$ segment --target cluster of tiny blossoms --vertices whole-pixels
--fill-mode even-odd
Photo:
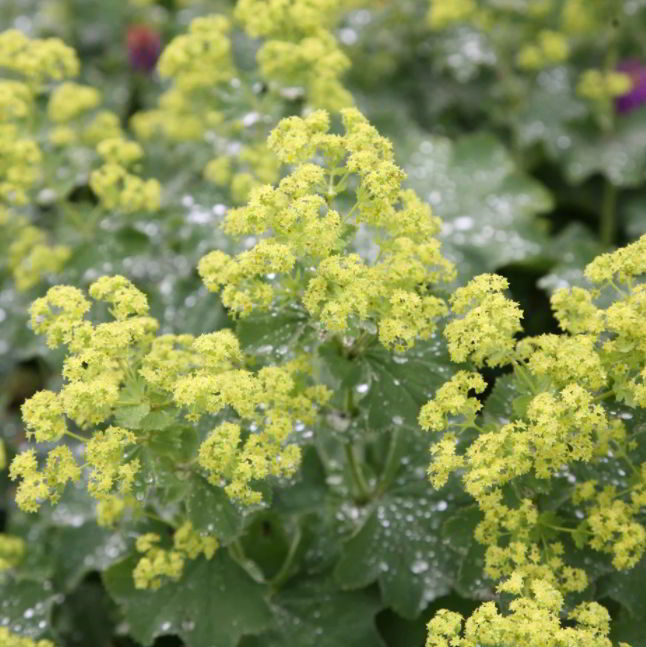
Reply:
[[[52,349],[64,344],[68,350],[63,367],[64,384],[58,392],[41,390],[23,404],[22,413],[28,436],[40,443],[58,443],[48,451],[43,466],[33,448],[16,455],[9,468],[10,479],[20,480],[15,498],[19,508],[34,513],[46,499],[56,504],[68,482],[80,481],[85,470],[88,492],[98,501],[97,520],[102,525],[113,524],[129,508],[137,512],[139,505],[134,493],[139,477],[145,482],[145,470],[139,458],[140,450],[170,432],[181,416],[190,424],[205,416],[232,418],[214,425],[185,466],[203,473],[213,485],[222,486],[232,499],[245,504],[259,503],[263,497],[253,484],[268,478],[292,476],[299,464],[300,450],[287,440],[296,422],[313,423],[318,406],[329,398],[326,389],[307,385],[297,375],[299,367],[266,367],[255,373],[244,369],[244,358],[237,339],[229,329],[202,335],[156,335],[158,321],[148,316],[147,298],[122,276],[102,277],[89,287],[90,296],[108,306],[114,321],[94,324],[86,318],[92,304],[78,288],[56,285],[31,305],[31,324]],[[140,586],[155,586],[157,575],[167,574],[160,565],[170,560],[176,565],[194,554],[195,532],[183,525],[176,535],[175,555],[146,549],[137,576]],[[80,464],[73,448],[60,442],[66,437],[81,441],[84,462]],[[203,552],[211,555],[217,544],[203,540]]]
[[[637,445],[618,415],[603,404],[611,398],[631,408],[646,408],[646,285],[640,281],[646,273],[646,236],[614,253],[602,254],[585,268],[585,276],[596,287],[557,290],[551,304],[564,334],[536,336],[514,341],[521,315],[517,305],[501,294],[506,285],[504,278],[483,274],[455,292],[451,301],[454,316],[444,329],[453,361],[471,361],[476,367],[512,365],[519,396],[514,401],[509,421],[502,424],[477,417],[482,405],[476,397],[487,386],[478,372],[458,371],[419,412],[422,428],[444,434],[432,445],[429,475],[434,486],[442,487],[454,471],[459,473],[465,489],[477,502],[483,517],[475,532],[476,540],[486,545],[485,573],[495,580],[507,577],[498,590],[518,597],[509,606],[511,613],[503,617],[492,602],[482,605],[464,624],[460,615],[442,611],[429,623],[428,647],[518,644],[538,646],[576,644],[609,646],[607,612],[596,604],[580,605],[568,615],[577,627],[561,628],[559,617],[563,592],[582,591],[588,583],[585,571],[567,565],[563,543],[554,539],[560,534],[569,535],[568,541],[610,554],[616,569],[631,569],[646,551],[646,532],[638,517],[646,505],[646,463],[635,464],[630,456]],[[628,468],[630,477],[624,486],[585,480],[572,485],[565,511],[541,510],[540,501],[553,479],[583,463],[607,462],[610,456],[622,474]],[[604,308],[596,304],[602,293],[615,292],[612,302]],[[462,442],[461,436],[467,429],[476,435],[468,442]],[[567,506],[575,506],[579,511],[567,519]]]
[[[329,29],[336,21],[341,10],[347,11],[352,3],[345,0],[238,0],[234,15],[250,36],[267,38],[258,51],[257,60],[262,75],[267,79],[289,86],[302,86],[311,105],[330,110],[336,110],[353,104],[352,96],[342,85],[339,78],[350,66],[350,60],[341,50],[334,35]]]
[[[143,139],[149,139],[160,133],[174,141],[201,140],[205,131],[222,123],[224,116],[216,107],[221,104],[222,86],[237,76],[231,53],[230,21],[223,15],[212,15],[196,18],[191,22],[188,33],[178,36],[170,42],[161,55],[157,67],[160,76],[172,82],[169,88],[160,96],[158,109],[136,113],[132,120],[132,126],[137,136]]]
[[[251,189],[278,180],[279,163],[264,145],[259,145],[257,140],[276,119],[272,116],[295,88],[301,88],[308,105],[334,110],[353,105],[352,96],[342,87],[339,77],[351,64],[340,48],[330,28],[349,4],[335,0],[242,0],[236,4],[233,17],[251,38],[267,38],[257,51],[258,70],[253,72],[238,69],[232,52],[231,35],[234,24],[225,15],[217,14],[196,18],[191,22],[188,32],[173,39],[161,55],[157,68],[161,78],[169,81],[169,87],[160,97],[157,108],[137,113],[132,120],[132,127],[140,139],[149,140],[160,134],[173,141],[209,141],[215,156],[204,167],[204,179],[229,188],[232,202],[239,205],[247,201]],[[258,87],[270,90],[259,95]],[[239,115],[247,108],[247,119]],[[286,86],[291,92],[282,92]]]
[[[228,211],[223,230],[232,235],[261,237],[254,247],[233,257],[221,251],[212,251],[200,261],[198,269],[208,289],[222,292],[222,301],[234,316],[241,317],[288,302],[298,301],[331,333],[342,333],[370,321],[378,326],[379,339],[387,347],[401,350],[411,347],[417,338],[428,338],[434,330],[436,319],[448,311],[444,301],[430,292],[434,284],[454,280],[455,267],[440,254],[440,242],[434,237],[440,229],[440,222],[414,192],[401,188],[405,175],[394,162],[391,143],[380,135],[355,108],[342,110],[343,136],[329,133],[329,115],[317,110],[305,118],[293,117],[282,120],[269,136],[268,145],[280,161],[292,165],[292,171],[275,187],[265,185],[253,190],[246,206]],[[380,249],[373,263],[352,251],[357,229],[370,228]],[[337,196],[354,191],[355,203],[345,214],[337,210]]]
[[[31,39],[15,29],[0,33],[0,69],[8,71],[12,78],[0,78],[0,223],[3,241],[7,241],[6,261],[20,291],[28,289],[37,284],[45,275],[58,272],[71,254],[67,246],[50,244],[46,232],[30,223],[28,206],[37,190],[56,184],[56,174],[61,164],[67,162],[66,150],[77,147],[98,148],[97,153],[105,165],[92,173],[90,183],[104,207],[129,212],[140,210],[155,211],[160,205],[160,185],[154,180],[144,181],[125,169],[142,156],[137,144],[127,141],[115,114],[99,110],[101,95],[97,89],[69,80],[79,73],[80,65],[75,52],[57,39]]]
[[[216,538],[199,534],[194,530],[191,522],[187,521],[173,533],[173,549],[165,549],[158,546],[162,538],[157,533],[147,533],[138,537],[136,541],[136,549],[139,553],[143,553],[143,557],[139,560],[133,572],[135,587],[139,589],[158,589],[166,578],[176,580],[181,577],[186,559],[195,559],[202,553],[206,559],[211,559],[218,548],[218,543]]]
[[[22,560],[26,550],[25,542],[22,538],[6,534],[0,533],[0,572],[16,567]]]
[[[20,636],[11,632],[5,627],[0,627],[0,644],[4,647],[55,647],[55,645],[52,641],[45,639],[35,640],[31,638]]]
[[[507,613],[501,613],[494,602],[486,602],[479,606],[465,622],[461,614],[446,610],[439,611],[428,624],[426,647],[499,647],[503,645],[521,645],[525,647],[563,647],[572,645],[591,647],[613,647],[609,637],[610,617],[606,608],[595,602],[583,602],[567,613],[568,626],[564,626],[561,617],[564,600],[560,592],[548,583],[540,580],[527,582],[522,574],[514,572],[509,579],[499,585],[499,592],[514,595]],[[629,647],[624,643],[619,643],[620,647]]]
[[[41,181],[44,154],[40,144],[28,127],[37,111],[37,100],[50,83],[60,81],[77,74],[79,70],[79,62],[74,51],[58,39],[31,40],[19,31],[13,29],[0,33],[0,70],[7,71],[11,78],[0,78],[0,231],[5,241],[10,241],[6,251],[7,265],[15,278],[19,289],[27,289],[39,281],[42,275],[59,270],[70,254],[64,246],[48,245],[46,233],[30,224],[28,219],[18,211],[29,203],[29,191]]]

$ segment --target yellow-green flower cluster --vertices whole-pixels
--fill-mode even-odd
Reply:
[[[0,201],[12,204],[23,205],[28,202],[27,191],[39,180],[41,173],[42,151],[34,140],[19,135],[17,127],[11,123],[5,123],[0,126]]]
[[[191,22],[188,33],[177,37],[165,48],[158,62],[158,71],[163,78],[172,78],[179,89],[186,91],[209,87],[232,78],[235,73],[230,53],[231,45],[228,36],[230,25],[226,17],[219,14],[196,18]]]
[[[46,275],[59,272],[69,257],[71,252],[66,246],[49,244],[46,232],[34,226],[18,210],[30,202],[30,194],[56,180],[51,174],[61,163],[61,149],[71,146],[98,146],[98,152],[107,164],[92,174],[92,184],[105,207],[129,212],[141,210],[155,211],[159,207],[160,187],[155,180],[144,181],[126,171],[127,167],[142,157],[142,151],[138,144],[126,140],[116,115],[107,111],[95,112],[101,100],[101,93],[94,88],[67,80],[79,73],[79,63],[75,53],[56,39],[30,39],[15,29],[0,33],[0,68],[21,79],[0,79],[0,203],[6,203],[11,209],[0,223],[7,246],[5,258],[19,290],[26,290],[38,284]]]
[[[133,485],[142,468],[139,459],[131,457],[136,447],[151,440],[150,436],[109,422],[123,407],[145,407],[145,412],[166,409],[176,416],[178,407],[190,422],[231,409],[237,416],[235,423],[223,422],[208,435],[194,458],[215,485],[224,485],[231,498],[247,503],[258,503],[262,496],[253,487],[254,481],[293,474],[300,462],[299,448],[287,442],[294,423],[313,424],[318,408],[330,395],[323,387],[308,387],[294,376],[302,371],[299,366],[265,367],[256,373],[243,369],[244,359],[238,340],[229,329],[201,335],[154,335],[159,324],[149,316],[146,296],[122,276],[98,278],[89,288],[90,297],[107,304],[115,321],[93,325],[85,318],[91,304],[80,290],[69,286],[57,286],[31,304],[31,328],[45,336],[48,347],[67,346],[68,352],[63,364],[64,384],[58,393],[41,390],[25,402],[22,411],[28,434],[38,442],[55,442],[67,435],[83,440],[89,493],[99,501],[98,516],[102,525],[111,525],[133,502]],[[10,473],[12,479],[22,478],[17,499],[19,506],[28,511],[36,510],[44,499],[57,500],[66,481],[80,478],[80,470],[66,445],[50,451],[45,471],[40,473],[33,449],[14,458]],[[85,430],[108,423],[107,428],[94,430],[90,438],[80,437],[70,429],[66,420]],[[50,461],[58,461],[62,467],[59,472],[50,470]]]
[[[540,579],[528,581],[520,574],[516,573],[499,586],[500,591],[515,596],[509,604],[509,613],[501,613],[494,602],[486,602],[479,606],[466,621],[460,613],[444,610],[439,611],[428,623],[426,647],[498,647],[502,645],[516,645],[526,647],[563,647],[567,645],[591,647],[613,647],[609,635],[610,616],[606,608],[595,602],[583,602],[567,613],[568,623],[562,622],[563,595],[549,583]],[[620,647],[630,647],[624,643],[620,643]]]
[[[520,321],[523,315],[517,304],[504,296],[503,292],[508,286],[507,280],[497,275],[483,274],[474,278],[464,287],[458,288],[450,298],[452,312],[461,316],[452,320],[446,327],[444,333],[447,340],[451,359],[455,362],[473,361],[477,366],[497,366],[509,362],[515,347],[514,335],[521,330]]]
[[[578,36],[598,33],[598,29],[604,24],[602,14],[605,2],[591,3],[584,0],[565,0],[562,7],[561,21],[563,29],[566,33]]]
[[[42,230],[29,224],[24,217],[12,214],[11,220],[4,226],[0,223],[0,229],[4,229],[10,242],[8,249],[7,260],[8,267],[12,274],[18,290],[27,290],[40,282],[44,276],[59,272],[69,257],[71,252],[67,246],[49,244],[46,233]]]
[[[323,111],[315,111],[305,118],[293,117],[282,120],[270,135],[267,144],[281,161],[295,165],[292,172],[275,187],[263,186],[253,190],[247,206],[229,211],[223,227],[227,233],[238,236],[254,234],[264,237],[253,248],[234,257],[217,250],[202,258],[197,269],[210,291],[222,290],[222,300],[235,316],[247,316],[255,309],[267,309],[276,303],[300,298],[307,310],[332,332],[342,332],[369,319],[378,324],[380,341],[389,348],[404,349],[413,345],[416,338],[427,338],[433,333],[436,318],[446,313],[446,303],[429,292],[433,283],[452,280],[456,274],[452,264],[442,257],[436,235],[441,223],[412,191],[402,189],[404,174],[394,162],[391,143],[380,135],[355,108],[342,110],[345,135],[329,134],[329,116]],[[360,226],[376,230],[380,249],[377,261],[371,264],[352,251],[352,234]],[[335,210],[336,197],[346,191],[355,180],[356,202],[346,216]],[[324,165],[308,161],[319,153]]]
[[[96,431],[85,447],[85,453],[86,465],[92,469],[88,485],[88,490],[91,495],[100,500],[110,496],[115,490],[122,495],[131,493],[135,477],[141,468],[140,461],[136,458],[123,463],[128,446],[133,446],[138,442],[134,433],[120,427],[110,426],[104,431]]]
[[[248,199],[252,190],[258,188],[264,184],[272,184],[279,179],[280,162],[272,152],[263,143],[243,147],[241,151],[235,156],[222,155],[211,160],[204,169],[204,178],[220,186],[230,186],[232,202],[236,204],[244,204]]]
[[[82,428],[102,423],[111,416],[128,369],[127,362],[130,353],[137,353],[136,347],[150,340],[157,326],[156,321],[145,316],[147,309],[146,297],[123,277],[102,277],[89,288],[93,297],[111,304],[115,321],[94,326],[83,318],[90,308],[90,304],[79,289],[66,286],[57,286],[49,290],[46,296],[34,301],[30,310],[32,329],[46,336],[47,344],[53,348],[66,343],[70,353],[64,361],[63,374],[67,381],[59,392],[40,391],[25,402],[21,410],[29,434],[38,442],[55,442],[68,433],[67,418]],[[49,452],[44,471],[39,473],[35,454],[32,449],[17,456],[10,466],[11,479],[22,478],[17,495],[19,507],[34,512],[45,498],[56,502],[66,482],[80,479],[81,470],[67,446],[59,446]],[[132,433],[117,427],[111,427],[95,433],[85,446],[86,465],[91,469],[89,490],[97,498],[109,495],[116,484],[121,494],[129,492],[140,463],[135,460],[123,464],[124,448],[136,441]]]
[[[26,547],[25,542],[22,538],[2,533],[0,533],[0,572],[16,567],[22,560],[24,556]]]
[[[605,71],[597,69],[589,69],[582,74],[577,84],[576,90],[579,95],[592,101],[598,101],[603,102],[621,95],[628,93],[631,89],[633,84],[630,76],[624,73],[615,71]]]
[[[101,158],[107,163],[112,163],[127,167],[140,160],[143,156],[143,150],[137,142],[130,141],[121,136],[104,139],[98,143],[96,149]]]
[[[562,465],[576,461],[590,461],[597,453],[605,453],[610,439],[622,439],[621,425],[610,425],[602,406],[593,403],[590,393],[576,384],[569,384],[557,395],[547,392],[539,393],[529,402],[526,415],[527,421],[514,421],[492,431],[482,433],[472,442],[456,467],[464,467],[465,471],[463,478],[466,491],[478,500],[485,494],[532,470],[539,479],[550,478]],[[444,437],[433,451],[434,459],[429,470],[434,486],[441,487],[447,479],[447,460],[453,465],[457,460],[446,453]],[[439,391],[436,399],[423,407],[419,423],[428,428],[440,428],[445,421],[435,413],[445,402],[444,394]],[[465,398],[465,407],[471,399]],[[429,404],[432,408],[429,415]]]
[[[287,85],[303,85],[309,104],[334,111],[350,105],[354,102],[349,92],[344,88],[338,78],[350,67],[350,60],[341,50],[330,28],[342,9],[348,9],[348,3],[337,0],[238,0],[234,16],[242,23],[249,36],[267,38],[258,51],[257,60],[261,72],[266,78]]]
[[[588,579],[584,570],[565,565],[563,558],[564,548],[562,543],[544,541],[541,549],[538,544],[529,541],[530,533],[534,528],[539,514],[531,502],[525,500],[519,510],[511,511],[502,504],[502,510],[497,510],[492,506],[487,509],[485,520],[477,528],[477,539],[484,542],[489,533],[510,533],[513,537],[506,547],[488,545],[485,557],[485,574],[496,580],[509,577],[512,582],[521,578],[527,583],[538,579],[548,583],[562,592],[582,592],[588,585]]]
[[[204,415],[216,415],[229,406],[239,416],[236,422],[224,422],[211,431],[199,448],[197,459],[213,484],[224,485],[229,496],[244,503],[258,503],[261,499],[260,493],[252,488],[253,482],[272,476],[289,476],[298,468],[300,456],[298,446],[286,444],[293,425],[298,421],[310,424],[314,422],[318,405],[325,403],[330,393],[320,387],[308,387],[303,390],[298,389],[293,374],[300,371],[299,367],[265,367],[255,374],[242,368],[243,358],[238,341],[231,331],[225,330],[194,337],[187,335],[165,335],[157,338],[143,361],[140,373],[151,384],[172,394],[174,402],[185,410],[189,419],[195,420]]]
[[[148,533],[138,537],[136,543],[137,551],[144,554],[137,564],[133,572],[134,583],[137,589],[158,589],[166,578],[174,580],[180,579],[186,559],[196,559],[201,553],[210,561],[219,546],[216,538],[206,535],[201,535],[194,530],[190,521],[186,522],[176,530],[173,537],[173,549],[163,549],[157,545],[162,539],[157,533]]]
[[[158,64],[158,70],[161,76],[172,81],[172,85],[160,96],[158,109],[136,113],[131,125],[140,139],[150,139],[160,132],[171,139],[179,141],[201,139],[205,129],[217,126],[223,121],[223,115],[215,107],[221,102],[218,87],[236,77],[236,70],[231,56],[230,23],[226,17],[216,14],[197,18],[191,22],[188,33],[178,36],[170,42],[161,55]]]
[[[432,0],[428,16],[428,21],[431,28],[438,30],[444,29],[451,25],[462,22],[467,21],[474,16],[478,8],[475,0]]]
[[[421,427],[426,430],[441,431],[447,427],[447,416],[463,416],[465,421],[464,426],[472,425],[478,412],[482,405],[476,398],[468,397],[468,393],[472,390],[476,393],[482,393],[486,387],[486,383],[478,373],[463,371],[459,371],[447,382],[438,389],[434,398],[422,407],[419,417]]]
[[[92,87],[81,85],[71,82],[64,82],[51,93],[47,109],[49,119],[55,123],[59,123],[68,121],[76,117],[86,111],[93,109],[99,105],[101,98],[99,91]]]
[[[155,179],[144,180],[130,172],[119,163],[108,162],[90,174],[90,186],[97,196],[102,206],[109,210],[118,210],[128,214],[140,211],[154,213],[160,208],[161,198],[161,184]],[[133,153],[120,148],[121,156]],[[114,149],[103,153],[115,153]]]
[[[554,30],[542,30],[538,33],[536,43],[531,43],[524,46],[519,52],[517,56],[517,62],[519,67],[527,69],[539,69],[565,61],[569,54],[569,47],[567,39],[563,34],[555,31]]]
[[[199,448],[198,463],[207,472],[210,482],[216,485],[225,485],[225,490],[231,498],[246,504],[259,503],[262,499],[261,493],[252,487],[254,480],[263,480],[270,476],[284,477],[293,475],[300,463],[300,448],[286,442],[297,420],[311,425],[315,419],[317,404],[323,404],[329,396],[327,391],[312,387],[298,394],[295,383],[288,369],[279,367],[265,367],[256,375],[240,369],[227,370],[214,375],[211,370],[199,369],[177,381],[174,390],[175,402],[189,409],[193,418],[205,413],[216,414],[228,405],[253,428],[262,428],[244,438],[241,424],[225,422],[213,429]]]
[[[11,120],[15,120],[24,119],[30,112],[32,108],[33,98],[33,90],[25,83],[20,81],[4,79],[0,81],[0,120],[4,123]]]
[[[646,530],[636,517],[646,504],[646,463],[642,463],[639,469],[635,468],[635,474],[639,476],[629,490],[629,500],[623,500],[616,486],[610,485],[602,487],[595,481],[587,481],[577,485],[572,500],[586,509],[587,513],[584,528],[591,536],[589,543],[592,548],[613,555],[613,566],[619,569],[631,568],[637,563],[646,549]]]
[[[9,629],[5,627],[0,627],[0,644],[4,647],[57,647],[52,641],[45,639],[35,640],[31,638],[20,636],[9,631]]]
[[[21,32],[15,29],[11,29],[0,33],[0,67],[11,71],[24,77],[27,83],[37,88],[46,81],[60,81],[77,75],[80,68],[79,61],[73,49],[67,46],[59,38],[35,39],[30,39]]]
[[[42,471],[39,471],[38,461],[34,449],[27,450],[16,456],[10,465],[9,476],[11,480],[21,479],[16,492],[16,502],[19,507],[26,512],[36,512],[44,501],[48,499],[55,504],[59,501],[63,491],[69,481],[78,481],[81,476],[81,469],[68,446],[60,445],[49,452]]]
[[[630,453],[636,446],[619,415],[602,404],[609,396],[632,407],[646,407],[646,287],[640,280],[646,272],[646,236],[625,248],[598,257],[585,268],[586,278],[600,287],[591,291],[581,288],[556,291],[551,300],[563,334],[529,337],[515,343],[513,336],[519,329],[520,309],[500,293],[507,286],[504,278],[484,274],[455,292],[451,300],[452,310],[464,318],[451,321],[444,329],[453,361],[471,361],[478,366],[512,364],[520,396],[515,399],[508,421],[484,423],[476,419],[481,404],[468,396],[469,389],[480,393],[485,386],[479,375],[460,370],[420,411],[419,422],[424,429],[446,432],[432,445],[429,477],[436,488],[444,485],[451,473],[459,471],[466,491],[475,498],[484,517],[475,531],[476,540],[487,545],[485,571],[493,579],[510,576],[513,570],[533,580],[542,579],[562,591],[582,590],[586,585],[586,574],[565,564],[555,534],[570,533],[579,543],[612,555],[615,568],[632,568],[646,551],[646,532],[638,517],[646,503],[646,465],[634,466]],[[540,513],[533,497],[567,466],[608,460],[609,455],[632,473],[627,489],[589,481],[576,485],[570,499],[585,515],[569,522]],[[458,434],[470,427],[478,433],[465,449],[458,449]],[[603,308],[596,304],[603,288],[615,292],[615,300]],[[537,479],[546,483],[533,492]]]
[[[553,384],[562,388],[573,381],[593,391],[601,389],[605,384],[608,378],[600,356],[597,350],[597,335],[582,334],[571,337],[563,335],[545,335],[524,339],[517,346],[518,352],[527,358],[529,371],[537,376],[547,376]]]

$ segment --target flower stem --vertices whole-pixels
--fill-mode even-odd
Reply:
[[[293,564],[302,536],[300,526],[297,525],[285,559],[278,572],[270,582],[272,588],[277,589],[285,582],[289,575],[290,570]]]
[[[371,495],[371,491],[367,484],[360,466],[357,460],[353,445],[349,443],[343,445],[354,483],[358,490],[361,500],[366,501],[370,499]]]
[[[610,247],[614,241],[616,228],[616,216],[617,188],[610,180],[606,179],[604,186],[600,218],[600,225],[599,234],[602,244],[606,247]]]
[[[64,434],[75,439],[83,443],[86,443],[90,440],[75,433],[68,430],[66,430]]]
[[[400,435],[400,429],[396,428],[391,434],[388,451],[377,492],[378,494],[382,494],[386,489],[395,475],[398,463],[398,443]]]

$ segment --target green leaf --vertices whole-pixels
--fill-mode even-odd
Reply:
[[[440,536],[444,521],[466,500],[459,490],[446,487],[439,491],[433,490],[427,480],[426,469],[428,462],[428,438],[401,431],[402,455],[409,460],[400,461],[398,472],[382,494],[375,499],[361,525],[343,547],[343,554],[335,569],[335,577],[343,588],[358,589],[378,580],[384,602],[402,616],[413,619],[432,600],[447,593],[456,572],[455,557]]]
[[[295,307],[285,308],[278,312],[270,312],[255,314],[239,321],[236,330],[237,335],[245,352],[263,355],[274,355],[281,356],[298,345],[306,333],[309,319],[307,315],[302,309]]]
[[[329,489],[326,483],[326,476],[324,467],[314,447],[306,446],[303,450],[303,454],[298,474],[286,487],[276,488],[274,492],[274,503],[273,508],[281,512],[292,513],[315,512],[320,511],[325,504]]]
[[[556,236],[552,238],[548,253],[554,263],[549,272],[538,281],[538,286],[550,292],[562,287],[579,286],[588,284],[583,275],[584,267],[605,250],[598,238],[590,229],[579,223],[571,223]]]
[[[447,138],[411,132],[410,136],[416,147],[404,167],[409,177],[409,183],[432,206],[434,214],[441,217],[444,223],[442,234],[443,245],[446,255],[456,261],[461,279],[465,280],[480,272],[489,272],[507,264],[525,261],[538,255],[546,244],[547,240],[536,216],[552,209],[552,199],[549,192],[537,181],[518,170],[506,149],[491,134],[483,133],[465,136],[454,143]]]
[[[353,592],[338,591],[330,580],[310,578],[298,583],[279,593],[273,600],[275,617],[274,626],[271,631],[244,642],[244,647],[385,647],[375,625],[375,616],[381,607],[378,595],[372,590],[364,590]]]
[[[95,581],[81,582],[79,587],[66,596],[65,601],[57,610],[55,625],[57,635],[64,637],[64,641],[58,641],[68,647],[115,647],[114,637],[117,614],[115,606],[99,582]]]
[[[157,411],[152,411],[143,417],[139,422],[139,429],[146,431],[164,431],[174,423],[177,421],[177,415],[173,412],[166,410],[155,410]]]
[[[144,645],[151,645],[157,636],[170,634],[180,636],[190,647],[235,647],[241,636],[260,632],[267,627],[271,619],[271,612],[264,598],[265,589],[251,580],[244,570],[229,558],[225,550],[219,550],[211,561],[201,558],[187,561],[181,579],[176,582],[168,581],[155,591],[135,589],[132,574],[137,561],[136,555],[113,566],[104,573],[103,580],[108,591],[119,605],[130,628],[131,635]]]
[[[565,170],[567,178],[574,183],[580,183],[595,173],[601,173],[614,185],[623,187],[637,186],[643,182],[646,172],[646,109],[642,107],[626,115],[618,116],[615,122],[615,130],[610,134],[591,127],[580,130],[575,139],[566,160]]]
[[[455,590],[463,597],[474,599],[481,599],[490,595],[491,591],[486,577],[483,572],[484,564],[485,547],[474,539],[475,528],[481,520],[483,516],[477,505],[469,505],[455,512],[444,524],[442,528],[442,536],[447,545],[457,553],[458,570],[454,585]]]
[[[475,528],[479,522],[484,518],[478,506],[474,504],[459,509],[446,520],[442,527],[442,533],[451,549],[463,555],[467,553],[474,541],[474,534]]]
[[[587,104],[573,93],[576,82],[573,71],[561,66],[542,71],[536,78],[536,82],[527,96],[524,108],[513,118],[513,127],[517,143],[523,148],[527,148],[541,143],[550,159],[560,160],[572,145],[572,129],[571,122],[582,119],[588,114]]]
[[[125,554],[127,547],[124,535],[120,532],[116,532],[100,527],[93,522],[88,522],[78,527],[72,526],[58,528],[53,531],[53,539],[52,558],[56,567],[55,581],[61,590],[69,591],[76,587],[87,573],[93,571],[103,571]]]
[[[196,530],[214,534],[222,544],[228,544],[239,536],[242,530],[243,522],[243,517],[241,513],[226,494],[222,488],[210,484],[201,476],[195,475],[191,482],[189,494],[186,501],[188,517]]]
[[[417,343],[414,348],[403,354],[394,355],[376,342],[370,347],[362,358],[365,386],[356,386],[357,391],[367,388],[359,406],[367,412],[367,423],[370,429],[378,430],[399,426],[417,430],[417,419],[421,406],[434,396],[434,392],[456,372],[457,367],[450,362],[445,342],[439,334],[430,340]]]
[[[56,600],[57,596],[50,581],[46,579],[19,581],[8,575],[0,576],[0,626],[5,626],[12,632],[25,637],[39,637],[49,632],[52,608]]]
[[[624,571],[614,571],[599,582],[599,593],[605,597],[610,597],[622,605],[632,617],[642,622],[646,616],[646,597],[644,593],[644,584],[646,580],[646,555],[631,569]]]
[[[498,425],[507,423],[516,415],[520,415],[524,412],[523,405],[526,407],[527,401],[527,388],[518,380],[514,374],[506,374],[496,378],[493,388],[486,400],[481,413],[486,423]]]
[[[578,549],[582,549],[588,541],[587,522],[582,522],[574,530],[571,535],[572,540]]]
[[[628,236],[635,239],[646,233],[646,196],[642,191],[636,195],[628,197],[623,204],[619,207],[622,220]]]
[[[646,634],[644,631],[644,617],[632,617],[625,609],[621,609],[617,619],[613,620],[611,624],[611,632],[610,636],[614,645],[621,641],[626,642],[632,647],[646,647]]]
[[[115,423],[119,426],[124,427],[127,429],[140,429],[142,421],[150,411],[150,406],[146,403],[140,403],[142,404],[125,406],[115,409],[114,414]]]

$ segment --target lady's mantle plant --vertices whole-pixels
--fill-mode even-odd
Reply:
[[[196,530],[191,488],[199,486],[234,515],[284,510],[279,499],[273,503],[267,485],[294,478],[307,445],[339,455],[347,465],[360,533],[399,471],[396,459],[417,435],[401,418],[371,429],[374,412],[362,413],[361,364],[378,344],[402,366],[432,337],[439,320],[456,372],[440,387],[419,414],[420,427],[443,435],[431,443],[430,490],[444,487],[455,471],[477,506],[452,509],[473,524],[474,539],[486,546],[484,571],[503,608],[487,601],[462,625],[461,615],[443,610],[430,621],[428,645],[571,644],[608,645],[609,613],[596,602],[578,602],[572,595],[587,590],[590,580],[575,551],[587,546],[613,557],[607,570],[633,568],[644,552],[646,534],[640,520],[646,490],[639,443],[625,422],[628,410],[643,407],[646,347],[641,325],[646,293],[638,279],[645,272],[646,238],[617,252],[599,257],[585,272],[597,288],[556,292],[552,303],[564,333],[516,340],[523,312],[504,294],[507,284],[501,276],[481,275],[443,299],[436,285],[450,283],[456,273],[434,237],[441,224],[415,194],[402,188],[403,173],[394,162],[391,147],[355,108],[342,111],[344,134],[330,133],[329,115],[322,111],[283,120],[271,134],[267,145],[291,170],[278,185],[253,189],[248,205],[229,211],[223,224],[226,233],[252,241],[247,250],[232,256],[216,250],[203,257],[198,269],[209,290],[222,290],[222,301],[238,324],[238,335],[227,329],[205,334],[157,334],[158,322],[149,316],[146,297],[123,276],[101,277],[88,288],[90,297],[107,308],[113,319],[100,324],[82,290],[56,285],[31,306],[31,326],[52,347],[66,347],[61,390],[38,392],[22,406],[28,436],[49,448],[41,460],[33,448],[14,457],[8,474],[19,483],[15,501],[25,511],[34,512],[47,500],[58,503],[68,482],[81,482],[96,501],[97,524],[134,532],[135,558],[127,560],[129,584],[107,584],[120,600],[124,590],[163,589],[192,576],[186,561],[209,562],[227,546],[228,554],[269,594],[278,591],[308,560],[299,550],[308,517],[292,518],[293,538],[282,568],[271,578],[244,552],[244,520],[236,532],[215,520]],[[255,323],[295,313],[298,333],[277,353],[241,343]],[[505,423],[475,397],[487,388],[479,367],[511,366],[513,374],[500,378],[489,399],[502,402]],[[391,442],[380,473],[368,473],[358,457],[374,451],[375,438]],[[7,537],[3,551],[9,564],[20,561],[23,545]],[[606,478],[600,465],[621,464],[622,479]],[[139,628],[138,639],[148,642],[160,629]],[[574,625],[562,626],[559,613],[565,607]],[[204,644],[191,630],[183,630],[192,645]],[[404,396],[407,384],[394,383]]]
[[[31,396],[21,407],[26,435],[37,444],[14,456],[0,442],[0,469],[8,468],[18,508],[0,542],[0,644],[23,647],[79,644],[74,611],[88,592],[101,594],[84,641],[102,621],[109,644],[129,637],[147,646],[166,633],[192,647],[420,646],[454,646],[605,647],[638,634],[646,536],[644,517],[646,462],[643,446],[646,366],[646,238],[595,260],[585,271],[590,286],[558,291],[551,302],[562,333],[520,338],[522,313],[501,276],[485,273],[456,289],[456,267],[441,252],[439,219],[407,185],[390,144],[357,109],[339,79],[349,63],[332,30],[346,4],[333,0],[240,0],[231,16],[200,16],[163,51],[158,70],[166,85],[155,109],[137,113],[130,122],[142,144],[129,140],[113,114],[100,110],[101,97],[94,88],[74,82],[80,65],[72,50],[56,40],[30,40],[14,30],[0,36],[0,66],[10,73],[0,83],[1,143],[10,161],[0,166],[0,222],[10,233],[9,267],[19,288],[32,288],[67,262],[74,252],[30,223],[43,221],[36,199],[62,161],[82,157],[96,213],[163,225],[162,184],[139,175],[147,153],[162,145],[193,157],[188,176],[228,189],[227,201],[244,206],[227,211],[221,229],[235,242],[207,253],[196,268],[205,285],[226,308],[231,328],[176,330],[168,312],[153,318],[146,295],[124,276],[85,275],[79,286],[55,285],[30,307],[31,326],[62,359],[62,380]],[[517,69],[545,69],[568,58],[571,39],[536,22],[526,26],[533,37],[515,61]],[[625,75],[596,68],[581,76],[579,90],[603,116],[612,112],[612,99],[627,89]],[[474,21],[487,32],[493,25],[473,2],[435,2],[429,15],[433,31]],[[259,42],[254,70],[240,65],[237,24]],[[114,624],[105,590],[83,576],[97,570],[120,615]],[[608,597],[632,611],[611,626]],[[63,194],[50,204],[70,218],[72,200]],[[287,117],[263,137],[301,99],[307,104],[301,116]],[[51,531],[51,519],[71,520]],[[313,108],[342,109],[339,117]]]

